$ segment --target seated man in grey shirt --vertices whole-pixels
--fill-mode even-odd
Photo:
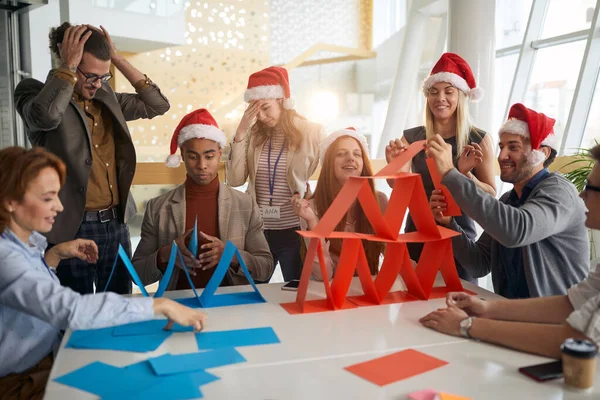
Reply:
[[[484,232],[477,241],[470,240],[452,218],[443,216],[447,204],[440,191],[433,191],[430,204],[438,223],[463,234],[452,239],[455,258],[475,277],[482,277],[491,272],[495,292],[507,298],[526,298],[566,294],[569,287],[581,281],[588,275],[589,247],[587,230],[584,225],[585,208],[574,186],[559,174],[549,172],[546,168],[554,159],[556,152],[553,128],[555,120],[525,107],[521,104],[516,104],[511,107],[508,120],[501,128],[499,133],[501,150],[498,158],[502,181],[514,184],[514,189],[502,195],[499,200],[479,189],[475,183],[454,168],[450,148],[439,135],[429,140],[427,153],[434,158],[443,178],[442,182],[450,191],[460,208],[481,226]],[[477,150],[472,150],[473,166],[481,161],[481,153]]]
[[[560,358],[560,346],[566,338],[587,338],[600,345],[600,265],[598,265],[585,280],[571,287],[566,295],[555,296],[531,299],[484,301],[475,296],[471,296],[466,293],[450,293],[447,297],[447,308],[435,311],[421,318],[420,322],[425,326],[450,335],[464,336],[512,348],[549,357]],[[581,194],[588,211],[584,224],[590,229],[600,229],[600,145],[590,151],[596,163],[588,178],[588,182]],[[573,258],[580,255],[572,253]]]

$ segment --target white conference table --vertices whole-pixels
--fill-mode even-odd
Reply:
[[[295,301],[296,292],[281,291],[282,284],[265,284],[258,287],[268,303],[206,309],[208,331],[271,326],[281,340],[280,344],[236,348],[248,362],[208,370],[222,379],[200,387],[205,399],[406,399],[410,392],[428,388],[478,399],[585,399],[600,398],[600,369],[596,377],[594,389],[588,393],[575,392],[564,388],[561,380],[538,383],[517,372],[519,367],[550,361],[546,358],[522,353],[475,341],[449,336],[427,329],[419,324],[418,319],[429,312],[444,306],[444,299],[376,306],[311,314],[289,315],[278,303]],[[199,351],[192,333],[173,335],[155,351],[146,353],[63,348],[71,333],[67,331],[55,361],[46,390],[45,399],[96,399],[94,395],[53,381],[53,379],[95,361],[100,361],[117,366],[124,366],[166,353],[179,354]],[[380,387],[345,370],[344,367],[410,348],[449,362],[446,366],[394,383]],[[310,282],[308,298],[323,298],[323,284],[318,282]],[[466,288],[487,299],[499,298],[495,294],[465,282]],[[356,277],[350,289],[350,295],[363,293]],[[191,291],[166,292],[172,298],[192,296]],[[248,290],[248,287],[219,288],[220,293]],[[398,279],[392,290],[404,290],[404,283]]]

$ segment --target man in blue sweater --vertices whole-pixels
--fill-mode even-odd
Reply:
[[[556,154],[556,139],[553,130],[555,120],[525,107],[521,104],[516,104],[511,107],[508,120],[500,129],[500,153],[498,158],[502,180],[513,184],[514,188],[497,199],[479,189],[474,182],[454,168],[450,148],[440,136],[429,139],[427,153],[434,158],[443,178],[442,182],[450,191],[460,208],[472,218],[483,228],[484,232],[477,241],[469,239],[451,217],[444,217],[446,202],[440,191],[434,191],[430,204],[438,223],[464,234],[453,238],[453,249],[456,258],[473,277],[482,277],[491,272],[495,292],[507,298],[526,298],[566,294],[569,287],[583,280],[589,272],[589,244],[587,231],[584,225],[585,207],[574,186],[559,174],[549,172],[546,168],[553,160]],[[481,160],[481,152],[477,149],[472,149],[469,154],[474,168]]]

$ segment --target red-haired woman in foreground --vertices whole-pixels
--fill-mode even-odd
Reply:
[[[59,345],[63,330],[98,328],[151,319],[160,314],[179,324],[201,330],[205,315],[168,299],[126,298],[113,293],[106,293],[83,295],[61,285],[54,271],[60,260],[75,257],[94,264],[98,258],[98,248],[92,240],[78,239],[57,245],[44,253],[47,243],[41,234],[51,231],[56,214],[64,210],[58,194],[66,178],[66,165],[56,156],[39,148],[29,149],[11,147],[0,150],[0,274],[0,387],[0,399],[37,399],[42,397],[53,360],[53,352]]]
[[[320,151],[322,167],[313,198],[309,200],[301,199],[295,195],[292,200],[294,210],[300,218],[302,230],[311,230],[319,223],[319,217],[324,215],[350,176],[369,176],[373,175],[368,153],[368,145],[365,137],[351,128],[334,132],[327,136],[321,145]],[[374,233],[359,203],[355,201],[338,225],[336,231],[368,233]],[[342,239],[331,239],[323,242],[323,247],[328,279],[333,278],[338,262],[342,243]],[[363,244],[371,275],[377,274],[379,269],[379,259],[384,249],[383,243],[364,240]],[[373,180],[369,180],[369,184],[383,212],[387,206],[388,200],[384,194],[375,190]],[[317,259],[313,263],[312,279],[324,280]]]

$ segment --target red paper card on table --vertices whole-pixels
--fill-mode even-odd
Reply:
[[[396,353],[347,367],[345,369],[354,374],[377,385],[382,386],[415,376],[443,366],[449,363],[444,361],[412,349],[408,349]]]

